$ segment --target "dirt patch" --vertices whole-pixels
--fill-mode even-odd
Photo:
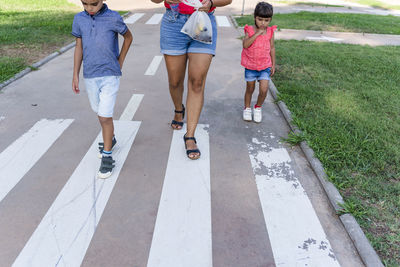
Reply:
[[[45,44],[27,45],[23,43],[11,45],[0,45],[0,55],[5,57],[22,58],[24,59],[27,65],[31,65],[52,53],[55,52],[64,46],[72,42],[75,39],[71,37],[66,40],[60,44]]]

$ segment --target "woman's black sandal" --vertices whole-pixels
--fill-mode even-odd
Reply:
[[[195,149],[189,150],[187,148],[186,141],[188,140],[192,140],[197,144],[195,137],[186,137],[186,133],[183,137],[185,145],[186,153],[188,158],[192,160],[196,160],[196,159],[200,158],[201,153],[199,149]],[[190,157],[189,155],[193,153],[197,153],[200,154],[196,157]]]
[[[172,120],[171,125],[171,127],[175,130],[179,130],[182,129],[184,122],[183,124],[183,120],[182,122],[175,121],[177,120]],[[185,108],[183,104],[182,105],[182,110],[180,111],[174,110],[175,113],[182,114],[182,120],[184,119],[185,113]],[[174,125],[176,125],[182,127],[180,128],[172,127]]]

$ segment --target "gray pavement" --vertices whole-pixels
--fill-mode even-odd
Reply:
[[[224,28],[220,27],[217,51],[208,75],[204,108],[199,122],[208,125],[210,153],[210,182],[212,238],[212,266],[273,266],[292,263],[303,266],[308,261],[313,266],[328,266],[328,260],[320,261],[323,265],[314,264],[323,257],[319,255],[326,247],[330,247],[329,263],[345,266],[364,266],[355,248],[337,215],[331,206],[319,182],[300,149],[282,144],[279,139],[288,135],[289,128],[279,109],[269,95],[263,110],[264,121],[260,124],[242,122],[241,116],[244,89],[243,70],[240,64],[241,43],[238,39],[240,33],[234,27]],[[105,207],[83,259],[82,266],[146,266],[149,258],[166,170],[170,160],[171,138],[176,134],[168,125],[173,113],[167,86],[167,73],[163,62],[153,77],[144,75],[152,59],[159,54],[159,25],[144,24],[153,14],[162,11],[143,6],[139,11],[145,13],[143,17],[130,27],[134,35],[134,42],[125,64],[115,114],[116,119],[122,114],[132,94],[144,94],[143,100],[134,116],[134,121],[141,121],[140,128]],[[5,197],[0,203],[0,266],[11,266],[88,150],[99,130],[98,122],[89,107],[85,92],[78,96],[72,93],[71,81],[73,49],[60,56],[3,89],[0,98],[0,152],[22,137],[40,119],[73,119],[73,122]],[[270,207],[262,183],[277,182],[276,186],[289,186],[289,193],[280,195],[277,199],[282,199],[282,209],[275,213]],[[285,218],[278,224],[274,223],[285,210],[292,210],[301,200],[308,204],[297,212],[302,215]],[[288,157],[281,163],[271,165],[271,173],[267,167],[269,153],[279,151]],[[289,232],[294,235],[311,232],[310,236],[296,244]],[[278,258],[286,252],[285,246],[299,254]],[[321,227],[323,239],[316,238],[315,228]],[[191,242],[187,241],[189,246],[182,248],[182,254],[189,250]],[[319,244],[319,249],[312,250],[313,244]],[[278,187],[271,192],[280,192]]]

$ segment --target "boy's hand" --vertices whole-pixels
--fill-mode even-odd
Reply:
[[[79,77],[75,77],[74,75],[72,83],[72,89],[74,93],[78,94],[80,93],[79,84]]]

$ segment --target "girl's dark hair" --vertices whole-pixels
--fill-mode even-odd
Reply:
[[[272,5],[266,2],[259,2],[256,6],[254,12],[254,18],[258,16],[258,17],[267,18],[271,18],[273,15],[273,9]]]

